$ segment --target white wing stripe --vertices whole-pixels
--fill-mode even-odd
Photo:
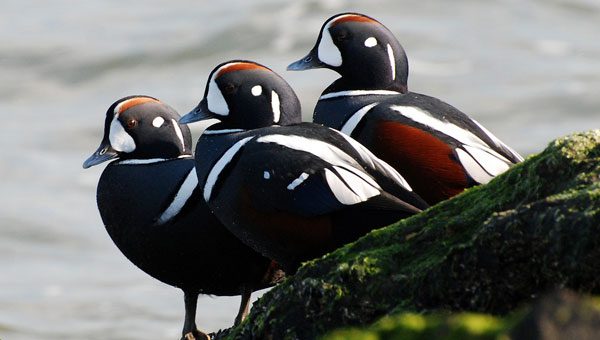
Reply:
[[[376,169],[383,172],[386,176],[392,179],[397,183],[409,191],[413,191],[407,181],[394,168],[384,161],[380,159],[376,156],[369,150],[357,141],[350,137],[334,129],[330,129],[343,137],[360,155],[362,160],[368,164],[371,168]]]
[[[495,143],[495,144],[508,150],[518,161],[522,161],[524,160],[522,156],[520,155],[514,150],[505,144],[501,141],[494,135],[482,125],[474,119],[470,119]]]
[[[490,154],[483,150],[466,145],[464,145],[465,150],[477,161],[486,172],[493,176],[496,176],[508,170],[509,166],[508,164]]]
[[[371,181],[365,181],[363,177],[358,175],[353,171],[349,171],[345,168],[334,166],[341,178],[346,184],[349,190],[355,193],[355,194],[360,200],[360,202],[364,202],[370,198],[376,196],[380,194],[379,186],[375,182]]]
[[[207,177],[204,187],[203,193],[204,199],[208,202],[211,196],[214,185],[215,185],[219,175],[225,167],[233,158],[241,148],[245,144],[253,137],[247,137],[237,142],[227,150],[215,164],[210,171]]]
[[[458,156],[459,160],[467,172],[470,177],[477,182],[481,184],[485,184],[489,182],[493,177],[488,174],[468,153],[461,149],[457,147],[455,150]]]
[[[192,168],[185,179],[171,203],[158,219],[157,224],[163,224],[167,222],[177,215],[181,210],[191,196],[198,183],[197,175],[195,168]]]
[[[472,133],[451,123],[442,121],[433,117],[426,111],[416,107],[410,106],[399,106],[391,106],[392,109],[398,112],[402,115],[416,122],[430,127],[453,138],[463,144],[478,148],[484,150],[495,157],[507,163],[512,163],[506,158],[490,148],[485,142]]]

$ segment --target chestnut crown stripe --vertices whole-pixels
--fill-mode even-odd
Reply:
[[[347,15],[342,15],[333,20],[329,26],[330,27],[346,22],[358,22],[375,23],[379,24],[379,22],[371,18],[362,15],[354,14],[345,14]]]
[[[217,71],[215,79],[227,73],[243,70],[261,69],[263,70],[270,71],[269,69],[261,65],[253,63],[247,62],[236,62],[228,64],[227,64],[223,66]]]
[[[149,102],[153,102],[160,103],[160,101],[154,98],[148,97],[136,97],[124,101],[120,103],[116,106],[114,110],[114,114],[117,115],[135,106],[145,103]]]

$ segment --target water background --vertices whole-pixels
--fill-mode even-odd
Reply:
[[[408,85],[413,91],[437,96],[468,113],[525,156],[539,151],[551,140],[569,133],[600,127],[600,0],[398,1],[301,1],[165,1],[101,0],[80,1],[4,0],[0,6],[0,338],[4,340],[39,339],[177,339],[183,322],[182,293],[151,278],[132,265],[120,254],[106,233],[96,208],[95,190],[103,165],[83,171],[80,164],[99,145],[106,108],[115,100],[128,94],[149,94],[159,98],[185,114],[200,100],[209,71],[218,63],[235,58],[253,59],[269,66],[289,80],[303,102],[305,117],[309,118],[320,91],[336,77],[332,71],[285,72],[285,65],[303,56],[312,47],[323,20],[336,13],[349,10],[367,13],[383,22],[397,35],[409,55],[411,71]],[[237,310],[238,298],[221,298],[201,296],[197,318],[199,326],[210,331],[230,326]]]

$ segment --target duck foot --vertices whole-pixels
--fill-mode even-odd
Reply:
[[[214,338],[203,332],[196,330],[195,331],[189,332],[184,335],[181,339],[182,340],[211,340]]]

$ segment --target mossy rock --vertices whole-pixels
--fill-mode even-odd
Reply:
[[[322,340],[423,340],[431,339],[444,340],[550,340],[561,339],[596,340],[600,331],[600,307],[597,299],[578,296],[572,292],[564,290],[552,292],[533,304],[522,308],[505,317],[465,312],[457,313],[436,313],[427,315],[412,313],[400,313],[385,317],[370,326],[362,328],[350,328],[334,331],[325,336]]]
[[[600,129],[555,140],[540,154],[530,157],[486,185],[473,188],[420,214],[378,230],[321,258],[305,263],[295,275],[267,293],[253,306],[249,318],[241,325],[228,332],[228,338],[313,339],[339,327],[370,324],[385,315],[401,312],[425,313],[436,310],[463,311],[504,314],[553,287],[567,287],[580,292],[600,293],[600,169]]]

